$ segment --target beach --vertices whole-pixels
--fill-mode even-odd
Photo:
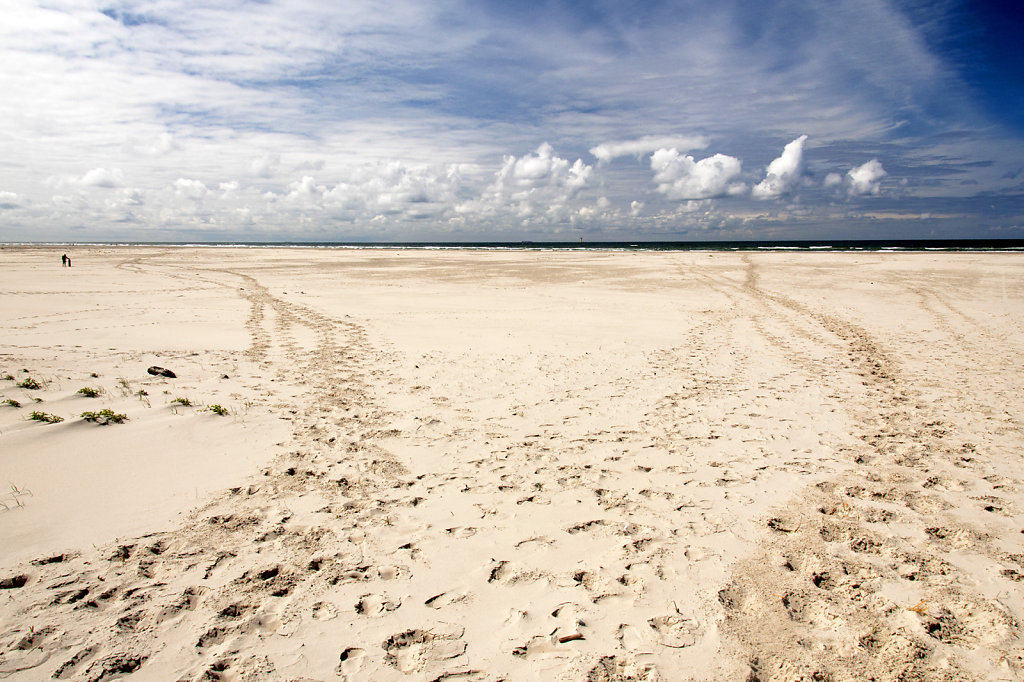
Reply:
[[[15,680],[703,680],[1024,679],[1024,254],[978,252],[684,252],[163,247],[0,246],[0,460],[0,678]],[[126,420],[104,424],[80,416],[105,410]]]

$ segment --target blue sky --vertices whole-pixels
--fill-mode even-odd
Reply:
[[[200,4],[184,1],[9,0],[0,32],[0,240],[493,240],[977,238],[1024,237],[1024,66],[1022,12],[1014,2],[934,0],[823,2],[783,0],[533,2],[236,0]]]

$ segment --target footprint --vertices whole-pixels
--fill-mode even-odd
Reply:
[[[184,611],[191,611],[195,609],[202,600],[203,596],[209,591],[209,588],[201,586],[194,586],[186,589],[177,602],[162,609],[155,619],[156,624],[164,622],[179,615]]]
[[[120,654],[113,654],[93,663],[86,671],[86,678],[91,682],[96,682],[113,675],[131,674],[141,667],[148,657],[144,655]]]
[[[558,639],[552,635],[538,635],[533,637],[524,645],[514,648],[512,652],[514,656],[530,659],[540,657],[556,657],[567,654],[568,650],[560,649]]]
[[[611,656],[606,656],[601,658],[597,665],[589,671],[586,680],[598,682],[611,682],[655,679],[653,664],[640,664],[629,657]]]
[[[623,648],[632,651],[636,651],[644,647],[644,639],[639,630],[633,626],[628,624],[620,624],[618,631],[616,636]]]
[[[457,658],[465,654],[467,646],[462,639],[465,629],[457,628],[451,632],[434,632],[417,629],[409,630],[389,637],[382,645],[385,651],[385,662],[404,673],[420,671],[429,664]]]
[[[316,620],[328,621],[338,616],[338,610],[332,603],[321,601],[312,605],[312,617]]]
[[[354,608],[356,612],[361,615],[373,616],[397,610],[401,605],[401,600],[394,601],[389,599],[386,595],[367,594],[362,596],[356,604]]]
[[[421,670],[425,663],[425,650],[427,646],[433,639],[433,635],[425,630],[414,629],[390,636],[382,645],[386,653],[385,662],[404,673],[411,673]]]
[[[340,661],[336,671],[339,675],[348,676],[359,672],[362,667],[364,658],[366,654],[363,649],[355,647],[348,647],[340,655]]]
[[[670,614],[653,618],[648,621],[649,626],[655,631],[658,643],[664,646],[672,648],[683,648],[692,646],[697,642],[700,632],[699,626],[694,622],[677,615]]]
[[[82,663],[94,657],[98,652],[98,647],[87,647],[79,652],[59,666],[52,676],[55,679],[62,679],[70,677]]]
[[[29,581],[29,576],[23,574],[21,575],[16,575],[11,577],[0,579],[0,589],[18,589],[24,587]]]

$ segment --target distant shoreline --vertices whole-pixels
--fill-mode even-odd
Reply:
[[[920,251],[1017,252],[1024,251],[1024,239],[961,239],[909,240],[896,239],[892,240],[761,240],[739,241],[595,241],[591,242],[551,241],[409,242],[303,242],[281,241],[138,242],[126,241],[54,242],[0,242],[0,247],[131,247],[284,248],[361,249],[457,250],[562,251],[771,251],[850,251],[859,252]]]

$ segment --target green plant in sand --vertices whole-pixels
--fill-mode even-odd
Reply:
[[[179,404],[183,406],[192,406],[190,399],[186,398],[177,397],[170,401],[173,404]]]
[[[87,397],[92,398],[98,397],[101,393],[103,389],[98,389],[90,387],[83,387],[78,390],[77,393]]]
[[[58,423],[63,421],[64,419],[60,416],[38,411],[33,411],[29,417],[32,420],[48,423]]]
[[[96,412],[92,411],[88,411],[81,413],[80,417],[85,421],[96,423],[101,425],[105,425],[113,423],[122,423],[128,419],[125,414],[116,413],[109,409],[104,409]]]
[[[122,396],[126,397],[132,394],[130,382],[127,378],[123,377],[118,377],[116,381],[117,383],[117,388]]]
[[[222,406],[218,404],[213,404],[206,407],[207,411],[209,411],[221,416],[225,416],[229,414],[228,410]]]
[[[16,385],[19,386],[18,387],[31,390],[37,390],[41,388],[41,385],[35,380],[31,377],[28,377]]]
[[[17,408],[21,407],[20,402],[10,398],[6,398],[0,404],[8,405]]]

